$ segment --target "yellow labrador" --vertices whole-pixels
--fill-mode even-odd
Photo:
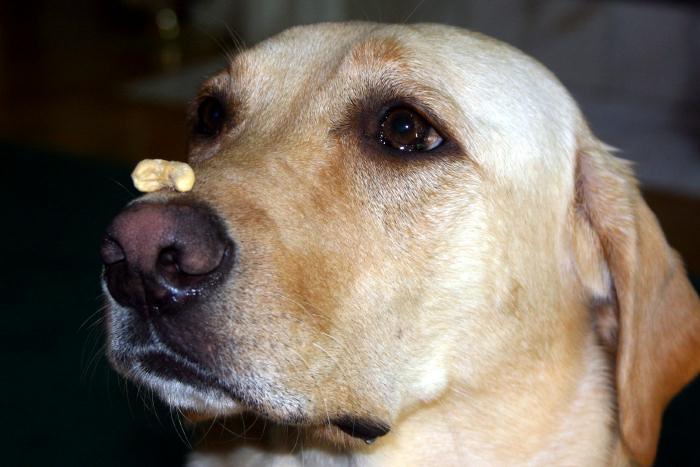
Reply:
[[[319,24],[291,29],[233,57],[228,67],[205,83],[192,107],[190,161],[198,178],[191,193],[157,192],[134,201],[109,226],[102,249],[108,302],[109,359],[119,372],[154,391],[172,406],[208,417],[251,413],[265,420],[262,437],[192,454],[192,465],[620,465],[653,463],[663,409],[671,398],[700,370],[700,304],[679,259],[666,242],[656,220],[641,197],[629,166],[593,136],[573,99],[544,67],[515,49],[482,35],[444,25]]]

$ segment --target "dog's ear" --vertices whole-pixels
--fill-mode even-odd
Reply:
[[[598,327],[602,339],[615,354],[619,430],[628,455],[643,465],[650,465],[654,460],[663,412],[670,399],[700,371],[700,302],[687,277],[678,255],[668,245],[655,217],[642,198],[627,162],[615,158],[602,143],[596,140],[580,148],[577,155],[575,217],[578,233],[578,260],[588,258],[588,269],[602,268],[590,290],[607,283],[604,297],[592,297],[593,308],[598,307]],[[589,239],[582,255],[580,238]]]

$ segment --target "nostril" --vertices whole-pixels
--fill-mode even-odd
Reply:
[[[105,266],[110,266],[119,262],[124,261],[126,257],[123,249],[115,239],[108,235],[104,235],[100,251],[101,260]]]
[[[183,274],[180,267],[179,260],[179,253],[177,249],[170,247],[162,250],[157,257],[155,269],[155,276],[158,283],[163,287],[170,291],[170,295],[176,296],[183,287]]]
[[[162,250],[159,254],[157,260],[157,267],[162,274],[169,275],[176,275],[180,273],[179,252],[175,247],[169,247]]]
[[[174,245],[164,248],[159,255],[158,263],[166,266],[175,265],[180,273],[191,275],[204,275],[214,273],[224,259],[224,255],[228,242],[223,238],[219,238],[210,232],[205,232],[205,235],[192,235],[200,232],[180,232]]]
[[[196,293],[195,289],[206,283],[216,279],[217,272],[229,255],[230,246],[223,242],[215,248],[208,250],[201,245],[184,245],[165,247],[158,255],[156,267],[156,276],[163,280],[162,284],[172,288],[173,292],[189,295]]]

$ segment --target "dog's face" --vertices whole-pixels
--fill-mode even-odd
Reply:
[[[154,389],[172,405],[216,415],[249,409],[281,422],[316,427],[320,435],[343,441],[346,433],[369,440],[385,433],[407,409],[437,398],[457,382],[475,393],[493,387],[514,368],[527,368],[549,351],[562,366],[581,356],[561,334],[574,333],[589,319],[586,306],[561,308],[561,304],[583,303],[585,294],[605,296],[610,287],[605,258],[576,231],[577,176],[583,120],[571,98],[544,68],[511,48],[481,36],[440,25],[382,26],[358,23],[294,28],[235,56],[228,67],[205,83],[192,107],[190,161],[198,178],[191,194],[156,193],[137,200],[114,222],[102,253],[107,265],[109,356],[116,369]]]

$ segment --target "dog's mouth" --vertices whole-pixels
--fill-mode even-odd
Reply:
[[[206,368],[191,360],[175,353],[161,346],[137,347],[129,352],[114,352],[110,354],[110,359],[114,367],[131,380],[152,390],[168,405],[183,410],[190,410],[205,414],[229,414],[240,413],[243,409],[242,399],[235,390]]]
[[[331,424],[335,426],[343,432],[350,436],[361,440],[368,444],[372,444],[378,438],[387,434],[390,430],[389,425],[382,421],[371,418],[361,418],[346,416],[331,419]]]
[[[174,387],[170,388],[170,394],[163,394],[163,390],[159,391],[169,404],[177,401],[181,406],[184,402],[182,397],[173,397],[178,391],[178,386],[187,386],[195,389],[203,395],[209,394],[203,399],[211,399],[214,394],[218,396],[225,395],[238,405],[243,400],[234,390],[228,387],[215,376],[199,365],[182,357],[163,351],[147,351],[138,355],[135,359],[139,371],[146,373],[153,379],[169,381]],[[367,417],[339,416],[325,421],[349,436],[363,441],[368,444],[372,443],[378,438],[387,434],[390,429],[386,423]],[[219,411],[212,407],[203,407],[200,400],[191,401],[189,409],[185,408],[186,417],[193,422],[206,421],[216,417]],[[239,411],[245,410],[243,406],[239,406]]]
[[[216,377],[212,375],[205,369],[195,363],[181,357],[161,351],[149,351],[140,355],[135,359],[140,368],[144,371],[160,378],[185,384],[201,390],[216,389],[222,392],[228,392],[226,388],[220,383]]]
[[[320,421],[297,410],[281,415],[275,408],[245,395],[251,393],[251,387],[228,384],[206,367],[187,357],[174,352],[161,342],[136,347],[125,353],[120,352],[112,353],[110,357],[113,365],[129,378],[154,390],[165,403],[182,411],[191,422],[207,421],[220,416],[229,416],[249,412],[284,425],[311,428],[334,427],[349,437],[371,444],[378,438],[387,434],[390,429],[388,424],[372,417],[341,414],[334,416],[325,415]],[[259,387],[252,392],[260,394],[261,388]],[[343,436],[336,430],[337,436]]]

